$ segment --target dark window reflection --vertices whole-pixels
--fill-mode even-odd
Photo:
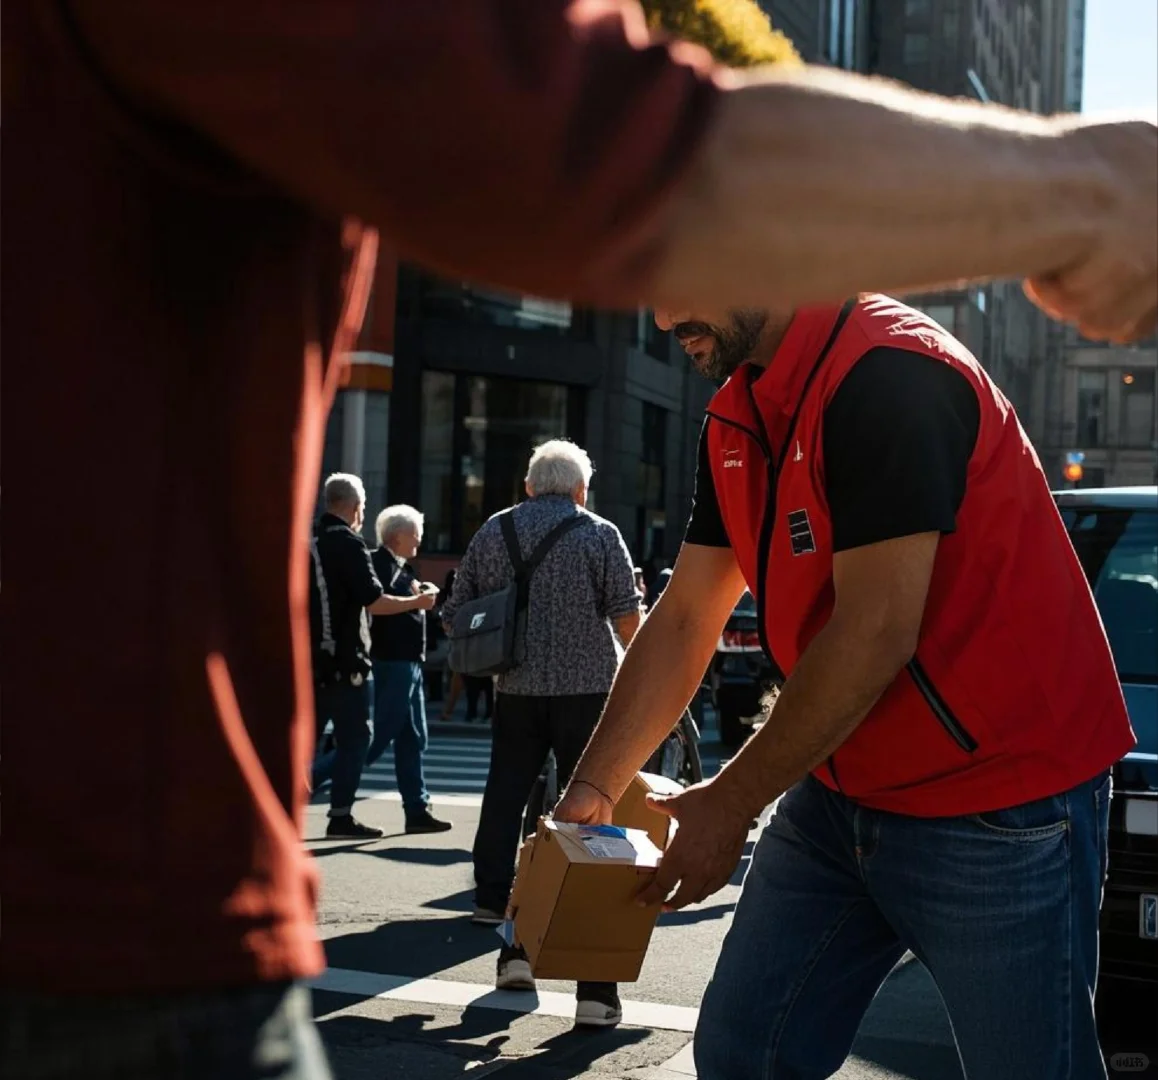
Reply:
[[[532,449],[547,439],[565,436],[577,422],[572,395],[579,393],[562,385],[502,378],[470,376],[428,371],[423,374],[422,413],[421,508],[427,517],[425,548],[432,552],[461,552],[475,532],[491,515],[523,499],[526,468]]]

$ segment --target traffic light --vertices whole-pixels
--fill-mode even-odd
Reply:
[[[1080,483],[1083,477],[1083,467],[1081,463],[1075,462],[1065,464],[1063,471],[1064,480],[1075,484]]]

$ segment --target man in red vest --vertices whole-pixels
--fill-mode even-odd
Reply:
[[[909,949],[926,964],[944,997],[967,1076],[991,1080],[1104,1076],[1092,1006],[1112,764],[1133,745],[1133,737],[1101,621],[1034,452],[1009,402],[963,346],[926,315],[881,295],[866,295],[845,305],[799,309],[787,318],[765,311],[659,313],[705,375],[726,381],[710,404],[701,443],[694,509],[671,583],[629,650],[601,724],[556,815],[564,820],[607,821],[611,805],[686,704],[742,589],[756,595],[763,647],[786,678],[769,721],[715,779],[659,804],[681,824],[646,900],[676,908],[701,900],[727,882],[739,861],[752,818],[775,801],[701,1012],[695,1054],[701,1080],[829,1076],[839,1068],[881,981]]]

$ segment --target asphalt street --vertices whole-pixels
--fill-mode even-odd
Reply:
[[[330,967],[315,985],[315,1011],[337,1080],[445,1080],[501,1074],[503,1080],[686,1080],[694,1074],[689,1047],[697,1006],[729,922],[756,833],[751,835],[743,862],[728,887],[701,905],[660,918],[639,982],[621,987],[626,1022],[614,1031],[590,1033],[573,1031],[573,985],[540,981],[538,994],[499,993],[492,989],[498,941],[495,931],[471,926],[472,878],[470,855],[490,753],[484,725],[447,727],[434,721],[426,772],[438,814],[454,822],[453,832],[431,837],[405,835],[389,758],[375,765],[364,777],[359,817],[387,831],[381,842],[324,841],[325,800],[317,797],[307,816],[306,842],[318,858],[322,876],[319,921]],[[958,1080],[962,1077],[947,1018],[932,980],[917,961],[908,957],[890,976],[870,1010],[839,1080]],[[1151,1063],[1140,1071],[1111,1071],[1111,1075],[1158,1076],[1157,1014],[1130,995],[1104,1044],[1108,1060],[1116,1053],[1146,1053]],[[706,746],[705,763],[710,772],[720,766],[719,750]]]

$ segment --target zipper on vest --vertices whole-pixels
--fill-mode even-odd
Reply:
[[[772,452],[763,418],[756,403],[753,385],[749,380],[747,387],[749,402],[759,427],[756,439],[765,460],[767,495],[758,539],[757,564],[757,608],[758,630],[762,646],[773,667],[773,677],[782,685],[786,678],[786,673],[773,656],[767,634],[766,605],[767,582],[771,544],[777,509],[777,486],[778,478],[775,458]]]
[[[961,748],[968,753],[974,753],[978,748],[978,742],[955,716],[925,671],[919,660],[915,656],[906,666],[916,686],[936,718],[947,732]]]
[[[756,601],[757,607],[757,630],[762,649],[772,668],[772,679],[782,685],[786,675],[773,655],[766,631],[765,602],[768,557],[776,510],[776,473],[774,460],[764,430],[758,431],[738,422],[709,411],[707,415],[718,422],[742,432],[757,445],[765,462],[767,494],[758,540]],[[763,424],[753,398],[753,413],[763,429]],[[754,398],[750,382],[748,387],[749,397]]]

